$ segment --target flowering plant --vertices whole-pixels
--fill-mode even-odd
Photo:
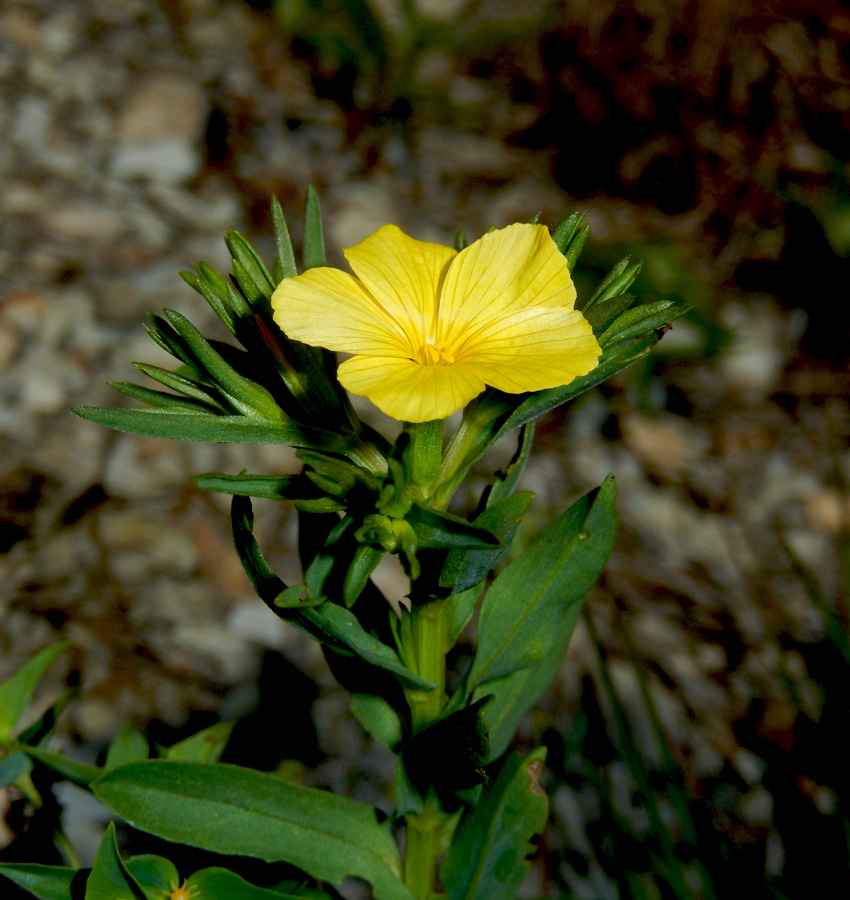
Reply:
[[[233,868],[205,868],[182,882],[172,861],[158,856],[121,857],[110,825],[90,872],[25,863],[0,865],[0,873],[41,900],[72,900],[83,883],[85,900],[334,898],[347,876],[366,880],[378,900],[513,898],[528,865],[529,843],[544,825],[549,804],[540,779],[545,755],[540,748],[524,757],[509,750],[515,730],[555,677],[587,592],[604,568],[618,527],[613,478],[573,504],[523,553],[502,567],[532,495],[516,489],[532,446],[535,420],[648,353],[669,322],[686,311],[669,300],[637,306],[627,290],[640,268],[624,259],[591,296],[578,299],[571,274],[588,233],[580,213],[566,218],[552,232],[536,222],[492,230],[468,246],[460,232],[453,248],[415,240],[388,225],[345,253],[354,275],[326,266],[318,201],[309,189],[300,275],[279,204],[271,204],[277,251],[271,272],[243,236],[227,234],[234,270],[229,279],[202,263],[184,277],[209,303],[243,349],[207,339],[176,310],[151,317],[150,337],[181,363],[177,370],[137,366],[169,392],[122,382],[111,385],[146,407],[76,409],[82,417],[129,433],[182,440],[280,444],[297,448],[302,470],[291,474],[213,473],[196,478],[199,487],[232,495],[231,520],[236,550],[254,590],[272,612],[321,644],[332,674],[351,694],[351,710],[366,731],[397,754],[394,808],[385,810],[252,769],[218,763],[230,730],[223,724],[154,754],[140,733],[125,727],[99,767],[84,765],[47,747],[66,695],[28,730],[16,731],[37,681],[63,648],[49,648],[0,688],[0,782],[33,792],[30,770],[40,764],[91,790],[108,809],[145,833],[217,853],[290,863],[304,876],[277,885],[251,885]],[[302,582],[287,586],[270,567],[254,534],[252,497],[288,501],[299,511]],[[497,439],[515,432],[516,452],[506,471],[494,474],[471,515],[462,518],[447,507],[469,471]],[[446,657],[477,612],[477,644],[472,662],[454,690],[446,691]],[[407,598],[385,598],[370,577],[386,553],[398,555],[411,582]],[[364,396],[404,426],[393,443],[357,417],[347,392]],[[445,434],[447,417],[462,410],[460,421]],[[333,351],[352,354],[338,365]]]

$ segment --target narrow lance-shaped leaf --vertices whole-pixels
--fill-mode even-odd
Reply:
[[[79,688],[72,688],[65,691],[40,718],[18,734],[16,740],[21,744],[43,745],[54,732],[58,718],[71,702],[79,693]]]
[[[531,421],[522,427],[519,436],[517,449],[504,473],[500,473],[492,488],[486,498],[486,506],[490,507],[500,500],[513,494],[525,470],[530,455],[535,433],[535,422]]]
[[[233,276],[240,292],[245,298],[250,309],[255,312],[260,312],[267,308],[268,297],[261,286],[257,284],[249,273],[238,259],[232,260]]]
[[[249,498],[234,497],[231,507],[231,520],[236,548],[244,569],[256,592],[275,613],[318,640],[336,649],[354,653],[364,661],[397,675],[406,685],[426,689],[434,688],[433,684],[419,677],[405,667],[392,649],[364,630],[355,616],[349,610],[326,601],[311,609],[278,607],[274,601],[287,590],[286,585],[273,571],[263,556],[252,532],[253,514]]]
[[[68,649],[69,644],[63,642],[43,650],[29,661],[14,675],[0,685],[0,745],[8,745],[21,718],[30,702],[39,682],[53,662]]]
[[[260,256],[247,239],[238,232],[231,229],[226,233],[225,242],[232,256],[234,262],[240,265],[263,295],[268,298],[275,287],[272,277]]]
[[[536,663],[480,685],[472,693],[473,701],[489,695],[493,698],[486,714],[491,740],[491,760],[500,757],[509,746],[525,714],[533,708],[556,676],[583,606],[583,598],[567,608],[547,633],[541,631],[540,659]],[[616,514],[611,506],[599,510],[603,519],[608,519],[607,528],[597,529],[597,540],[605,540],[606,529],[612,541],[616,525]],[[462,699],[462,694],[453,700],[458,704]],[[604,565],[604,560],[599,560],[599,566]],[[614,503],[611,495],[609,503]]]
[[[672,319],[686,313],[688,308],[671,300],[662,300],[653,303],[645,304],[623,312],[606,330],[599,338],[600,345],[604,347],[614,342],[621,342],[644,333],[648,330],[660,329]]]
[[[83,763],[64,754],[33,746],[27,746],[23,749],[29,756],[73,782],[87,787],[103,773],[101,768]]]
[[[558,249],[562,254],[565,253],[570,244],[583,224],[586,214],[583,212],[574,212],[559,222],[552,231],[551,236]]]
[[[607,329],[609,325],[613,322],[635,302],[636,298],[633,294],[623,293],[595,305],[586,311],[585,315],[597,338]]]
[[[160,755],[164,758],[172,760],[179,760],[203,763],[213,763],[218,761],[226,746],[229,739],[235,723],[231,721],[222,721],[204,729],[165,749]]]
[[[226,293],[220,294],[211,286],[209,282],[198,274],[180,270],[179,275],[185,282],[197,292],[201,294],[222,322],[232,334],[236,334],[234,313],[226,301]]]
[[[518,524],[533,499],[533,495],[529,491],[506,496],[486,509],[475,518],[474,522],[492,532],[500,541],[499,545],[485,549],[461,550],[454,550],[449,553],[440,575],[440,585],[452,588],[453,592],[465,591],[481,582],[509,551]]]
[[[304,231],[302,260],[304,269],[325,266],[326,262],[321,212],[318,195],[311,183],[307,189],[304,219]]]
[[[149,752],[149,746],[146,739],[128,723],[121,730],[109,747],[104,764],[104,769],[111,769],[132,762],[147,759]]]
[[[292,245],[287,224],[277,197],[273,197],[271,203],[271,211],[275,243],[277,252],[274,265],[274,281],[278,284],[285,278],[295,276],[297,272]]]
[[[85,900],[138,900],[147,900],[145,894],[125,866],[119,855],[116,843],[114,823],[110,822],[102,840],[93,866],[86,883]]]
[[[472,524],[466,520],[447,513],[435,510],[415,501],[405,518],[413,527],[417,537],[418,547],[444,548],[490,549],[501,547],[500,538],[488,530],[485,524],[478,521]]]
[[[150,389],[126,382],[108,381],[108,386],[124,395],[158,409],[194,415],[209,415],[214,413],[210,407],[177,395]]]
[[[411,895],[400,879],[400,861],[388,822],[380,823],[374,807],[321,790],[297,786],[274,776],[230,765],[188,763],[155,760],[127,765],[108,773],[94,785],[95,794],[109,809],[127,820],[132,826],[165,839],[224,854],[249,856],[270,862],[287,861],[319,879],[338,884],[349,875],[371,882],[377,900],[411,900]]]
[[[543,829],[548,813],[548,797],[538,781],[545,757],[545,748],[539,748],[524,758],[514,754],[505,761],[495,782],[484,789],[478,802],[461,822],[452,840],[451,846],[441,869],[441,877],[447,889],[448,900],[513,900],[529,865],[528,858],[533,849],[531,839]]]
[[[148,900],[170,900],[173,890],[181,883],[178,871],[172,862],[165,858],[151,854],[145,854],[132,857],[123,862],[126,870],[144,892]],[[206,900],[214,900],[213,897]]]
[[[245,415],[252,417],[261,417],[274,422],[283,421],[284,414],[267,389],[236,372],[189,321],[181,314],[174,310],[166,309],[164,314],[170,323],[189,347],[193,355],[224,393],[232,405]]]
[[[32,769],[32,764],[28,756],[23,751],[18,751],[0,759],[0,790],[7,787],[15,782],[20,776],[28,774]]]
[[[25,864],[5,863],[0,865],[0,886],[3,876],[38,900],[73,900],[72,883],[78,874],[77,870],[71,868],[36,864]]]
[[[640,262],[630,265],[630,257],[625,257],[613,267],[600,284],[596,291],[584,304],[577,302],[575,307],[585,312],[595,304],[625,292],[637,276],[642,266]]]
[[[196,872],[186,880],[185,889],[190,897],[195,897],[199,900],[310,900],[312,895],[285,893],[275,888],[264,888],[251,884],[234,872],[221,867],[209,867]],[[316,895],[330,899],[324,891]]]
[[[585,496],[559,517],[523,555],[511,563],[494,582],[484,599],[479,624],[479,642],[467,681],[469,689],[541,661],[560,624],[573,607],[580,603],[603,569],[611,552],[616,534],[617,516],[614,504],[616,489],[613,478],[609,476],[598,491]]]
[[[533,419],[537,418],[550,410],[571,400],[647,355],[659,339],[659,335],[654,331],[627,344],[611,345],[605,349],[596,368],[586,375],[575,379],[565,386],[542,391],[529,395],[513,412],[503,424],[494,439]]]
[[[578,232],[570,243],[564,254],[567,264],[568,270],[572,273],[589,235],[590,229],[590,225],[586,225],[578,231]]]
[[[174,372],[169,371],[160,367],[137,362],[133,364],[138,370],[152,379],[178,393],[207,407],[208,411],[225,413],[229,410],[220,400],[220,396],[215,389]]]
[[[204,490],[240,496],[293,501],[297,503],[301,501],[316,501],[323,498],[310,481],[302,475],[256,475],[244,473],[239,475],[212,473],[194,477],[194,482],[197,487]],[[343,509],[342,504],[335,503],[333,509]]]
[[[187,441],[271,444],[320,449],[345,455],[355,455],[344,436],[318,428],[291,422],[279,423],[239,416],[204,416],[147,408],[107,408],[82,406],[74,409],[75,413],[83,418],[122,432],[150,437]]]

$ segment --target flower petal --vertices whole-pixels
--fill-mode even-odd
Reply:
[[[341,363],[337,372],[340,382],[350,392],[367,398],[389,416],[401,421],[420,422],[444,418],[460,409],[484,389],[484,383],[472,367],[460,364],[449,366],[423,366],[411,360],[356,356]]]
[[[511,393],[542,390],[570,383],[574,378],[588,373],[596,366],[601,350],[586,319],[579,311],[572,309],[531,309],[515,312],[480,329],[459,354],[459,360],[489,385],[503,391]]]
[[[500,319],[513,312],[534,306],[573,309],[576,293],[564,256],[558,250],[544,225],[514,224],[486,235],[463,250],[452,263],[445,278],[440,299],[439,317],[441,322],[440,339],[455,344],[464,330],[472,325]]]
[[[409,335],[414,347],[423,341],[433,327],[437,311],[437,298],[449,264],[458,255],[452,248],[411,238],[394,225],[386,225],[344,253],[355,274],[393,320]]]
[[[312,268],[301,275],[283,279],[271,298],[274,320],[290,338],[331,350],[362,354],[395,357],[410,356],[407,335],[357,280],[347,273],[328,267]]]

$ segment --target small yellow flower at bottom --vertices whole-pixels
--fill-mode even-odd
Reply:
[[[459,253],[446,246],[412,239],[395,226],[387,225],[344,253],[356,277],[331,267],[315,268],[282,281],[271,297],[275,321],[291,339],[353,355],[339,364],[339,381],[350,393],[365,396],[389,416],[402,421],[419,422],[444,418],[462,408],[488,385],[511,394],[562,386],[594,369],[601,352],[588,321],[574,308],[576,292],[565,260],[543,225],[516,224],[489,233]]]
[[[200,900],[199,896],[191,889],[189,889],[184,881],[183,885],[174,888],[168,895],[167,900]]]

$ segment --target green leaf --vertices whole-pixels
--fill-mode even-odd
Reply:
[[[642,266],[640,262],[630,265],[630,257],[625,257],[607,274],[595,292],[586,303],[576,302],[576,308],[584,312],[590,309],[594,304],[599,303],[625,292],[637,276]]]
[[[306,900],[303,896],[287,893],[283,893],[271,888],[262,888],[251,884],[232,871],[217,866],[198,871],[187,879],[185,887],[190,891],[190,895],[201,900]]]
[[[587,225],[579,230],[564,253],[567,263],[568,270],[571,274],[575,268],[579,257],[588,238],[591,226]]]
[[[326,599],[325,585],[338,565],[348,568],[355,546],[351,537],[358,523],[352,516],[346,516],[334,526],[326,540],[323,547],[306,568],[304,579],[308,599]]]
[[[209,279],[205,277],[203,267],[207,264],[201,263],[197,266],[198,274],[184,271],[178,273],[189,286],[202,295],[219,318],[233,335],[236,336],[236,318],[227,301],[227,293],[223,286],[218,290]],[[206,267],[215,279],[215,285],[222,285],[224,279],[207,265]]]
[[[435,686],[414,674],[402,664],[394,650],[363,629],[358,620],[349,610],[330,602],[323,602],[311,609],[278,607],[274,600],[287,589],[286,585],[272,570],[262,554],[252,532],[254,518],[249,498],[234,497],[231,507],[231,521],[236,548],[244,569],[259,597],[278,615],[321,642],[334,648],[351,651],[365,661],[395,674],[407,685],[431,690]]]
[[[72,688],[65,691],[53,705],[35,722],[17,735],[17,741],[21,744],[33,744],[42,745],[52,734],[55,729],[56,723],[61,714],[79,693],[79,688]]]
[[[71,885],[77,873],[76,869],[35,864],[25,864],[5,863],[0,865],[0,876],[4,876],[22,889],[28,892],[39,900],[72,900]]]
[[[212,408],[176,395],[154,390],[127,382],[109,381],[107,386],[123,394],[150,406],[166,410],[198,415],[207,415],[213,412]]]
[[[27,746],[22,748],[29,756],[73,782],[84,786],[88,786],[101,775],[103,770],[99,767],[85,764],[63,754],[50,751],[39,747]]]
[[[447,715],[417,733],[404,744],[401,752],[408,781],[421,796],[427,795],[430,785],[434,786],[446,806],[457,792],[470,789],[486,781],[487,777],[483,769],[490,752],[487,728],[482,714],[490,698],[482,698]]]
[[[265,298],[270,297],[275,285],[271,275],[260,256],[248,240],[237,231],[230,229],[225,236],[225,243],[233,258],[235,274],[237,263],[241,266]]]
[[[22,775],[29,773],[32,769],[32,764],[28,756],[23,751],[17,751],[4,758],[0,758],[0,790],[12,784]]]
[[[659,335],[654,331],[626,344],[609,345],[604,351],[595,369],[586,375],[575,379],[567,385],[530,394],[513,412],[501,427],[493,440],[529,421],[538,418],[546,412],[571,400],[647,355],[659,339]]]
[[[635,295],[628,293],[624,293],[600,303],[595,304],[591,309],[586,311],[586,318],[597,338],[604,332],[613,321],[633,304],[636,299]]]
[[[551,236],[553,241],[556,245],[561,253],[566,253],[567,249],[581,227],[586,217],[585,212],[575,212],[560,221],[552,231]]]
[[[539,784],[539,776],[545,757],[545,748],[539,748],[524,758],[514,754],[505,761],[495,782],[484,789],[478,802],[460,823],[441,869],[441,878],[447,890],[448,900],[513,900],[529,865],[528,858],[534,849],[529,841],[543,829],[548,813],[548,797]]]
[[[413,527],[416,534],[418,547],[439,548],[482,549],[490,551],[501,546],[499,538],[487,529],[485,525],[478,520],[473,524],[462,518],[440,511],[435,510],[415,501],[405,518]]]
[[[651,330],[659,329],[672,320],[688,312],[688,307],[673,300],[662,300],[652,303],[644,304],[622,313],[606,330],[599,338],[600,345],[604,347],[614,342],[620,342],[639,335]]]
[[[227,407],[220,402],[218,392],[208,386],[160,367],[137,362],[132,364],[141,372],[159,383],[205,407],[208,411],[218,413],[228,413]]]
[[[8,745],[18,724],[31,700],[37,685],[53,662],[69,648],[69,644],[63,642],[43,650],[30,660],[14,675],[0,685],[0,745]]]
[[[233,721],[222,721],[198,732],[166,749],[162,755],[165,759],[188,761],[203,763],[214,763],[218,761],[231,735],[234,725]]]
[[[121,730],[109,747],[103,768],[108,770],[127,763],[147,759],[149,752],[149,746],[146,739],[128,723]]]
[[[448,653],[456,644],[461,634],[471,620],[484,589],[484,582],[486,575],[474,586],[465,590],[451,594],[445,601],[449,609],[447,614],[446,641],[444,647],[444,652]]]
[[[244,473],[237,475],[212,473],[194,477],[193,481],[197,487],[204,490],[225,493],[232,495],[270,499],[298,501],[305,500],[319,500],[321,496],[313,484],[301,475],[256,475]]]
[[[277,252],[274,265],[274,280],[278,284],[285,278],[295,276],[297,272],[292,245],[287,225],[278,198],[273,196],[271,202],[271,211],[275,243]]]
[[[202,416],[145,408],[108,408],[83,406],[74,408],[75,413],[83,418],[122,432],[150,437],[188,441],[267,444],[280,444],[289,446],[322,449],[347,455],[351,450],[343,436],[322,429],[293,422],[276,422],[240,416]]]
[[[170,860],[150,854],[145,854],[129,858],[124,863],[126,870],[139,886],[148,900],[167,900],[170,894],[180,883],[178,870]]]
[[[234,496],[231,505],[231,525],[235,547],[244,571],[257,595],[274,610],[275,599],[287,589],[286,585],[269,566],[253,535],[254,514],[250,499]]]
[[[479,623],[479,642],[467,680],[469,689],[540,662],[566,619],[575,615],[585,595],[601,573],[613,547],[617,527],[616,486],[610,475],[599,489],[579,500],[553,523],[543,536],[499,575],[484,598]]]
[[[353,693],[351,701],[351,710],[366,732],[392,750],[400,743],[403,737],[403,726],[400,717],[388,702],[381,697],[369,694]]]
[[[233,276],[238,287],[238,291],[245,299],[249,308],[259,313],[270,308],[267,297],[262,287],[256,283],[244,266],[237,259],[232,260]]]
[[[476,688],[471,699],[476,701],[485,697],[491,697],[485,716],[490,737],[490,756],[488,762],[498,759],[509,748],[524,717],[538,702],[558,673],[581,610],[581,605],[577,605],[574,610],[566,615],[540,662],[532,666],[518,670],[508,675]]]
[[[436,685],[418,676],[403,665],[394,650],[363,629],[355,615],[347,609],[327,601],[315,607],[299,612],[293,622],[304,630],[321,640],[320,634],[331,640],[325,642],[338,647],[341,643],[363,660],[373,665],[393,673],[407,686],[424,690],[432,690]]]
[[[355,551],[354,555],[345,576],[343,587],[343,602],[347,608],[351,608],[365,588],[371,575],[383,557],[385,552],[383,549],[366,544],[360,544]]]
[[[235,371],[203,336],[187,318],[175,310],[165,309],[164,312],[167,320],[189,348],[194,358],[222,391],[231,405],[246,416],[262,418],[274,422],[281,422],[284,418],[283,412],[267,389]]]
[[[249,856],[270,862],[285,861],[297,866],[318,879],[338,884],[349,875],[370,881],[377,900],[411,900],[411,895],[400,879],[400,861],[388,822],[380,823],[374,807],[316,789],[299,787],[274,776],[230,765],[151,760],[112,770],[94,785],[95,794],[109,809],[126,819],[132,826],[165,839],[224,854]]]
[[[144,892],[127,870],[118,853],[115,836],[115,825],[110,821],[102,840],[93,866],[86,883],[85,900],[148,900]]]
[[[321,212],[318,196],[312,184],[309,184],[307,189],[304,219],[304,232],[302,258],[302,263],[305,270],[326,265],[326,261]]]
[[[491,507],[498,501],[514,493],[521,477],[525,470],[532,448],[535,431],[535,423],[532,421],[521,427],[517,449],[504,473],[496,473],[501,476],[496,480],[486,497],[486,506]],[[500,538],[504,543],[504,538],[500,533]]]
[[[440,575],[440,585],[452,588],[453,592],[465,591],[483,581],[491,570],[506,556],[509,551],[518,525],[533,499],[531,492],[521,492],[503,497],[478,515],[473,522],[494,534],[500,540],[500,545],[486,550],[458,551],[451,551],[447,557]]]

